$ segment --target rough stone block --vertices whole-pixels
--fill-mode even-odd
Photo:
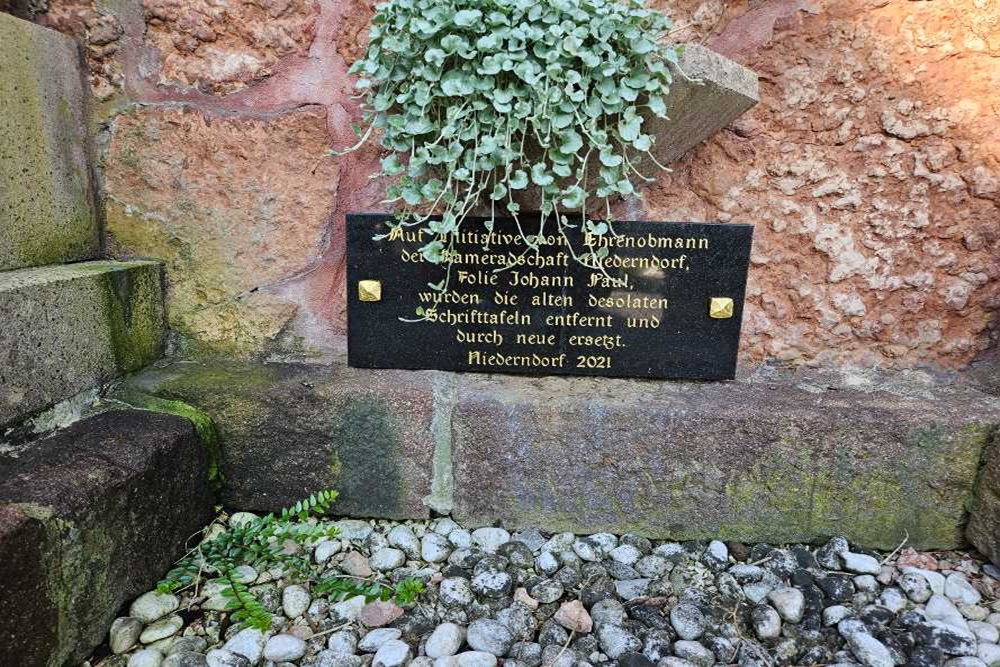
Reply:
[[[115,411],[87,419],[12,454],[0,454],[0,555],[4,560],[4,575],[0,580],[0,608],[4,622],[0,634],[0,651],[6,665],[57,665],[80,663],[101,641],[124,602],[151,588],[176,558],[184,553],[186,541],[211,520],[213,503],[208,484],[206,454],[188,419],[141,411]]]
[[[132,377],[123,391],[139,391],[190,404],[215,419],[222,453],[223,501],[233,509],[275,510],[319,488],[336,487],[343,494],[337,510],[358,516],[423,518],[433,509],[473,524],[494,523],[582,533],[606,530],[675,539],[728,538],[754,542],[818,541],[839,533],[866,547],[894,548],[908,533],[909,544],[926,549],[960,546],[983,450],[1000,424],[1000,400],[963,386],[937,384],[926,377],[890,376],[865,383],[821,374],[763,382],[688,383],[590,378],[535,378],[347,368],[341,360],[330,366],[230,362],[176,363]]]
[[[648,119],[645,131],[656,136],[653,153],[661,164],[669,164],[678,160],[689,150],[726,126],[759,102],[758,76],[755,72],[699,44],[686,44],[678,62],[679,68],[688,78],[676,76],[666,101],[669,120],[652,117]]]
[[[275,512],[320,489],[335,488],[341,493],[335,509],[339,513],[366,517],[421,518],[430,514],[422,499],[431,492],[431,470],[435,447],[433,423],[436,403],[442,401],[430,372],[370,371],[338,366],[222,362],[178,363],[150,371],[130,380],[126,388],[185,402],[212,417],[219,435],[224,483],[220,498],[230,507]],[[126,395],[123,400],[135,402],[137,397]]]
[[[49,582],[44,559],[46,554],[44,527],[41,521],[30,517],[14,506],[0,504],[0,559],[3,575],[0,579],[0,617],[5,621],[0,627],[0,646],[8,664],[29,665],[45,665],[51,650],[57,643],[58,614],[56,604],[48,587]]]
[[[100,251],[100,242],[93,192],[86,108],[90,88],[84,79],[80,49],[74,40],[55,31],[0,13],[0,131],[0,270],[94,258]]]
[[[994,398],[955,388],[918,388],[914,390],[828,390],[823,382],[806,388],[792,383],[671,383],[582,379],[469,378],[458,391],[452,422],[456,518],[482,525],[499,519],[507,525],[582,532],[608,530],[675,539],[723,538],[757,542],[809,542],[840,534],[866,547],[894,548],[908,533],[910,545],[920,548],[951,548],[963,543],[962,531],[982,452],[1000,422],[1000,404]]]
[[[971,505],[967,534],[969,542],[996,564],[1000,564],[1000,437],[995,433],[993,442],[988,446],[984,454],[984,462],[977,485],[975,498]]]
[[[122,262],[97,261],[0,272],[0,428],[96,384],[146,365],[161,356],[164,336],[164,320],[160,264],[153,262]]]

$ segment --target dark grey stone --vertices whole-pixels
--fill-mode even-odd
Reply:
[[[124,602],[151,588],[184,550],[187,539],[210,521],[214,502],[209,490],[207,455],[190,422],[183,418],[142,411],[118,411],[95,416],[29,445],[16,458],[0,455],[0,518],[0,552],[32,556],[27,562],[3,561],[9,566],[22,569],[27,577],[3,577],[0,581],[0,610],[5,621],[0,632],[15,632],[14,637],[4,637],[4,655],[22,652],[40,657],[36,664],[80,663],[106,636],[107,630]]]

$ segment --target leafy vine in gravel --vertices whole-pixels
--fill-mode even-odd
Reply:
[[[652,116],[667,118],[666,100],[677,66],[679,47],[665,44],[672,23],[665,15],[644,8],[641,0],[391,0],[379,6],[373,19],[367,51],[349,70],[360,77],[356,85],[364,94],[366,127],[354,151],[379,130],[382,145],[392,151],[381,163],[380,175],[396,179],[388,190],[388,201],[402,206],[390,232],[376,238],[395,237],[403,226],[426,229],[431,240],[420,248],[425,261],[446,264],[458,230],[484,197],[490,202],[486,230],[492,230],[498,212],[515,217],[527,253],[546,241],[548,220],[554,219],[560,236],[580,225],[579,216],[567,216],[567,212],[601,210],[605,223],[583,217],[584,231],[594,235],[612,233],[610,203],[614,197],[633,195],[637,181],[653,180],[639,169],[646,160],[664,169],[650,152],[656,138],[644,130],[644,122]],[[540,222],[528,230],[514,192],[537,187],[540,197]],[[608,249],[581,248],[578,254],[570,244],[574,259],[597,270]]]
[[[240,578],[237,568],[242,565],[249,565],[259,569],[281,568],[285,574],[309,581],[312,574],[311,550],[302,548],[339,535],[338,527],[315,522],[315,518],[324,515],[338,496],[337,491],[325,490],[316,493],[275,515],[271,514],[240,523],[203,542],[177,562],[156,588],[159,593],[169,593],[199,585],[207,575],[217,576],[223,585],[219,594],[227,599],[226,609],[233,620],[263,631],[270,629],[271,616]],[[393,599],[400,604],[410,604],[424,589],[424,583],[413,578],[401,580],[393,588],[381,582],[335,576],[319,581],[313,588],[314,595],[342,598],[364,595],[368,601]]]

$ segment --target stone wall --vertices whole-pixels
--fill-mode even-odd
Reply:
[[[675,16],[678,41],[701,41],[761,73],[761,105],[688,155],[674,170],[616,213],[623,218],[714,220],[755,223],[757,230],[742,350],[746,365],[768,360],[799,363],[964,367],[992,343],[1000,300],[997,254],[1000,237],[1000,114],[994,100],[1000,80],[1000,5],[990,0],[786,0],[742,1],[658,0],[653,4]],[[84,39],[102,114],[103,175],[112,252],[121,257],[155,257],[166,261],[171,293],[170,323],[195,349],[240,354],[317,355],[342,348],[344,328],[344,213],[380,210],[384,184],[368,180],[378,160],[374,148],[336,160],[323,157],[327,148],[351,142],[350,121],[360,114],[345,70],[362,49],[374,0],[258,0],[230,5],[162,0],[52,0],[36,20]]]

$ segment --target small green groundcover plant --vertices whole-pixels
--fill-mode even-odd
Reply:
[[[554,230],[568,240],[576,260],[597,270],[608,249],[581,244],[582,231],[597,236],[611,232],[611,199],[634,194],[636,182],[653,180],[639,166],[650,162],[665,170],[650,153],[656,138],[646,131],[647,118],[667,118],[666,98],[676,72],[680,47],[664,43],[671,30],[670,19],[635,0],[389,0],[376,8],[367,53],[350,67],[364,98],[366,129],[355,128],[361,138],[354,150],[378,132],[389,155],[382,160],[379,175],[394,178],[387,199],[401,208],[386,236],[395,237],[403,226],[426,229],[430,241],[420,249],[426,261],[446,264],[456,236],[472,210],[488,201],[486,229],[491,231],[498,213],[515,218],[527,251],[536,250]],[[540,220],[526,228],[515,191],[537,188]],[[597,212],[604,221],[590,220],[589,212]]]
[[[277,515],[271,514],[235,525],[200,544],[183,557],[157,586],[159,593],[170,593],[201,585],[209,577],[220,579],[223,584],[221,595],[229,599],[227,607],[233,621],[265,631],[271,627],[271,616],[240,578],[237,568],[246,564],[258,570],[280,568],[285,576],[307,582],[319,576],[313,569],[310,547],[322,540],[338,537],[339,531],[335,525],[319,523],[316,519],[327,511],[338,496],[337,491],[325,490],[312,495]],[[424,589],[423,582],[414,578],[405,579],[392,586],[380,580],[333,575],[319,580],[312,588],[313,597],[327,597],[335,601],[362,595],[368,601],[393,599],[400,605],[411,604]]]

